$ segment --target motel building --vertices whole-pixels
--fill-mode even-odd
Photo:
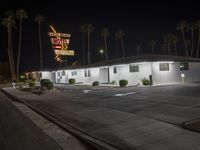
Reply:
[[[177,56],[155,55],[147,55],[142,55],[136,56],[117,59],[110,60],[89,65],[80,67],[68,67],[56,70],[46,71],[37,71],[26,74],[30,75],[38,81],[42,79],[50,79],[52,82],[65,84],[69,83],[69,78],[74,78],[77,84],[90,85],[95,81],[99,81],[100,84],[105,84],[114,83],[119,86],[119,80],[123,79],[128,80],[128,86],[142,85],[142,79],[144,78],[149,79],[151,76],[154,85],[161,85],[182,83],[195,82],[200,82],[200,58],[184,57]]]

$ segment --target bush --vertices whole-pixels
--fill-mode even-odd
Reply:
[[[41,86],[47,86],[47,83],[48,85],[51,81],[48,79],[42,79],[40,82]]]
[[[54,87],[53,82],[49,82],[46,87],[47,87],[48,91],[49,90],[53,89],[53,85]]]
[[[70,78],[69,80],[69,84],[75,84],[76,80],[74,78]]]
[[[114,80],[109,84],[116,85],[118,83]]]
[[[119,83],[120,87],[124,87],[127,86],[128,82],[127,80],[123,79],[119,81]]]
[[[150,85],[150,81],[148,79],[144,78],[142,80],[143,85]]]
[[[29,85],[29,87],[35,87],[35,82],[30,82]]]
[[[97,81],[95,81],[91,84],[94,86],[98,86],[99,84],[99,82]]]

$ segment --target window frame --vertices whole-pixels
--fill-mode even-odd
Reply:
[[[113,73],[116,74],[117,74],[117,67],[115,65],[113,68]]]
[[[159,71],[170,71],[170,68],[169,63],[159,63]],[[167,69],[165,68],[166,66],[160,66],[162,65],[167,65]]]
[[[189,69],[189,63],[187,62],[180,62],[180,67],[180,71],[188,71]],[[183,67],[181,67],[182,63],[183,65]],[[186,67],[185,65],[186,63]]]
[[[130,63],[129,68],[129,72],[131,73],[135,72],[139,72],[139,65],[131,65]],[[137,69],[136,70],[136,68],[137,68]]]

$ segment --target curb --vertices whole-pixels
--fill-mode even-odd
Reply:
[[[25,101],[17,96],[16,95],[14,96],[6,91],[7,90],[1,89],[0,89],[4,94],[13,100],[17,101],[18,102],[22,103],[26,105],[33,110],[50,121],[54,123],[60,127],[73,135],[78,138],[89,144],[94,147],[100,150],[124,150],[126,149],[121,149],[112,144],[102,140],[95,137],[93,137],[89,135],[88,134],[83,132],[78,129],[75,128],[67,123],[63,120],[51,114],[49,114],[40,110],[33,106],[29,104]]]

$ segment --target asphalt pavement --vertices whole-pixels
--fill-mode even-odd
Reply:
[[[110,146],[110,149],[133,150],[192,150],[196,150],[200,149],[200,133],[184,129],[180,126],[183,122],[196,119],[200,117],[200,84],[192,84],[149,87],[140,87],[116,88],[76,86],[58,86],[62,90],[55,92],[49,92],[40,96],[27,92],[23,92],[15,89],[9,88],[4,89],[10,94],[16,96],[43,113],[58,123],[64,124],[67,130],[71,129],[81,137],[96,143],[102,146]]]
[[[0,93],[0,150],[62,150],[62,148],[58,145],[50,138],[37,126],[20,112],[10,101],[1,91]]]

